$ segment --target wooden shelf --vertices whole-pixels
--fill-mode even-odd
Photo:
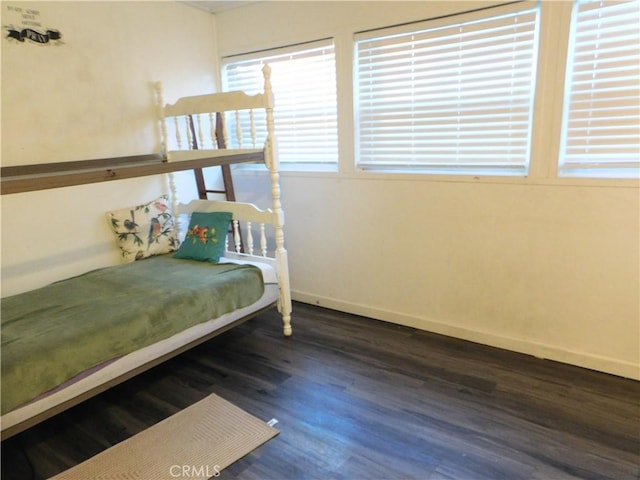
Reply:
[[[208,150],[192,151],[171,153],[172,160],[167,162],[162,155],[156,154],[78,161],[4,167],[0,168],[0,194],[4,195],[63,187],[111,181],[215,166],[254,162],[264,162],[264,150]]]

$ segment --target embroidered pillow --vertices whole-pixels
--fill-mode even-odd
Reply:
[[[179,244],[173,215],[169,207],[169,196],[165,194],[149,203],[115,211],[107,212],[107,218],[117,238],[117,243],[120,248],[123,262],[127,263],[146,258],[152,256],[171,252],[176,250]]]
[[[232,216],[231,212],[193,212],[191,216],[188,229],[184,240],[174,257],[179,258],[206,261],[213,263],[218,263],[225,249],[225,242]]]

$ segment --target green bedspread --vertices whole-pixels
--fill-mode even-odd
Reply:
[[[166,338],[189,327],[251,304],[262,296],[264,288],[260,269],[249,265],[221,264],[174,259],[171,255],[163,255],[131,263],[97,270],[32,291],[1,299],[1,351],[2,395],[1,410],[3,414],[53,388],[85,370]]]

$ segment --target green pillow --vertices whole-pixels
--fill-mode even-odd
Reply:
[[[187,233],[185,238],[174,256],[176,258],[188,259],[218,263],[225,249],[225,242],[232,216],[231,212],[193,212],[191,216]]]

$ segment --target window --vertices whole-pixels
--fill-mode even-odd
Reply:
[[[627,2],[611,1],[580,1],[575,4],[572,20],[565,88],[565,104],[559,161],[559,175],[566,176],[607,177],[637,177],[639,172],[640,144],[640,3],[636,1]]]
[[[538,41],[538,7],[529,3],[520,3],[421,23],[358,34],[356,38],[355,97],[357,164],[362,169],[417,171],[440,173],[498,174],[526,175],[528,169]]]
[[[267,62],[272,70],[271,78],[275,101],[274,115],[275,131],[278,142],[279,158],[281,163],[314,165],[327,164],[338,166],[336,76],[334,47],[332,41],[323,41],[298,46],[223,59],[222,79],[224,89],[228,91],[241,90],[251,94],[263,92],[262,66]],[[266,128],[257,126],[258,133]]]

